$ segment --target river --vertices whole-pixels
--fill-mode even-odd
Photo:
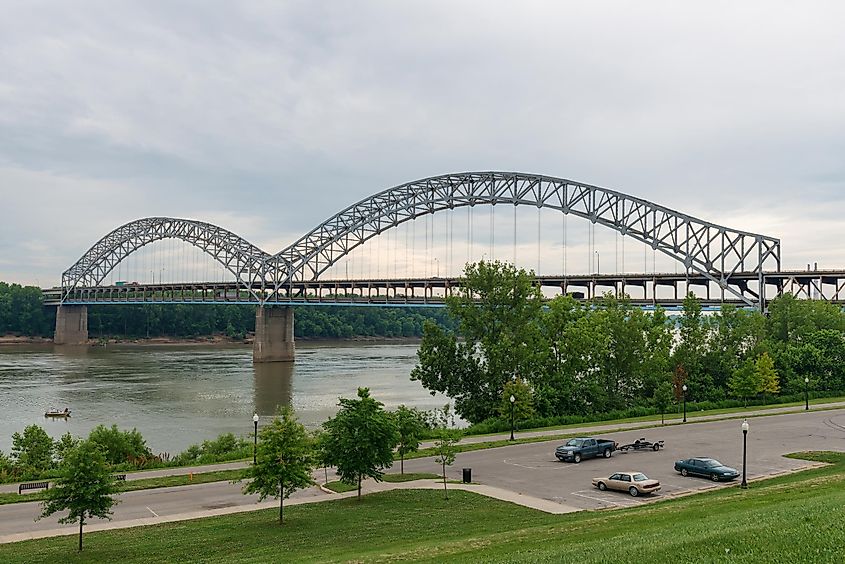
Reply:
[[[449,400],[443,395],[433,396],[418,383],[408,377],[416,362],[417,344],[381,344],[352,342],[327,344],[297,343],[296,363],[253,364],[251,346],[163,345],[110,345],[106,347],[0,346],[0,450],[8,454],[13,433],[32,423],[42,425],[53,438],[67,432],[82,437],[99,423],[140,430],[153,452],[177,453],[190,445],[226,432],[252,436],[254,411],[267,422],[280,405],[292,405],[302,423],[313,429],[336,412],[338,397],[353,397],[358,387],[369,387],[372,395],[390,409],[402,404],[425,409],[440,407]],[[45,419],[44,412],[49,408],[72,409],[70,419]]]

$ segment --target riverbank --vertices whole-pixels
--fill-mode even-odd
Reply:
[[[252,345],[254,336],[250,334],[243,338],[232,338],[225,335],[212,335],[195,337],[168,337],[164,336],[144,338],[90,338],[87,346],[106,346],[110,345],[131,346],[153,346],[176,345],[181,346],[204,345]],[[326,345],[356,343],[417,344],[421,343],[421,337],[401,337],[369,336],[364,335],[342,338],[297,337],[296,341],[300,344],[307,343]],[[0,340],[0,346],[33,345],[54,345],[53,338],[11,335],[1,335]]]

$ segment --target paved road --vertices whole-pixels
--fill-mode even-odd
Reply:
[[[642,436],[666,440],[666,449],[659,452],[645,451],[615,454],[611,459],[586,460],[579,464],[560,463],[553,457],[555,442],[527,444],[459,454],[456,463],[449,471],[450,476],[459,480],[462,467],[472,467],[474,482],[569,506],[590,509],[631,505],[648,501],[615,492],[600,492],[591,488],[590,478],[626,469],[638,470],[660,480],[664,487],[663,495],[712,487],[712,483],[703,479],[679,477],[672,468],[674,460],[693,456],[712,456],[729,465],[742,468],[742,438],[739,420],[700,423],[645,430],[636,430],[602,435],[621,443],[630,442]],[[782,458],[782,454],[803,450],[845,450],[845,411],[821,411],[752,418],[748,444],[748,479],[808,466],[806,462]],[[257,497],[242,495],[240,485],[221,482],[200,485],[128,492],[120,496],[121,503],[115,508],[114,520],[118,522],[242,506],[256,506]],[[57,529],[56,517],[34,522],[39,510],[39,503],[23,503],[0,506],[0,536],[31,531]],[[406,471],[437,472],[437,466],[431,458],[405,461]],[[330,496],[315,488],[296,493],[295,497]]]
[[[651,440],[665,440],[666,448],[658,452],[642,451],[616,452],[611,459],[593,459],[583,461],[579,464],[558,462],[554,456],[555,442],[546,442],[470,452],[459,454],[455,464],[449,471],[451,478],[460,479],[462,467],[472,468],[473,481],[568,505],[589,509],[632,505],[649,501],[616,492],[600,492],[591,486],[592,477],[608,476],[615,471],[635,470],[659,480],[663,486],[662,495],[682,493],[715,486],[709,480],[698,478],[683,478],[673,470],[673,462],[678,459],[699,456],[713,457],[728,465],[742,470],[742,434],[739,420],[729,420],[599,435],[625,445],[643,436]],[[783,454],[804,450],[830,450],[845,451],[845,414],[841,411],[824,411],[751,418],[748,439],[748,479],[809,466],[809,462],[784,458]],[[436,471],[436,465],[429,459],[405,461],[406,471]]]

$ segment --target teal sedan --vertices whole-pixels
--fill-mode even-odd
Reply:
[[[675,461],[674,469],[684,476],[699,476],[708,478],[715,482],[736,479],[739,475],[739,471],[733,468],[724,465],[717,460],[710,458],[697,458],[699,457]]]

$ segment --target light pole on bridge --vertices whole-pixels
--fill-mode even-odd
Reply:
[[[596,274],[600,274],[600,254],[598,250],[594,250],[594,252],[596,259]]]

